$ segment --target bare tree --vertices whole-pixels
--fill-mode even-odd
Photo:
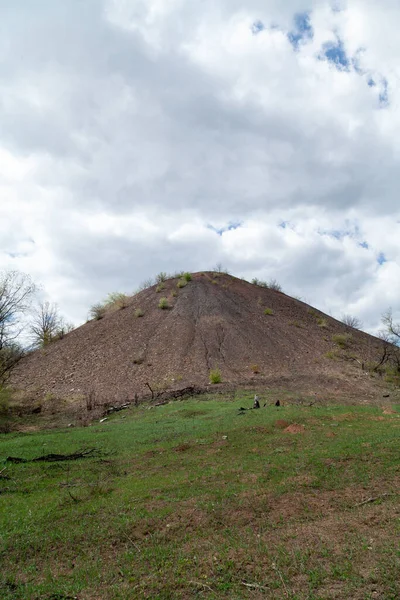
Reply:
[[[34,345],[39,347],[43,347],[56,340],[61,338],[74,328],[72,325],[65,322],[63,318],[60,316],[57,305],[47,301],[39,304],[34,314],[33,321],[30,328],[33,339]]]
[[[7,271],[0,274],[0,349],[16,340],[21,333],[23,328],[21,322],[31,303],[36,287],[28,275],[15,271]]]
[[[11,371],[23,355],[23,351],[17,339],[24,329],[23,321],[37,287],[28,275],[15,271],[5,271],[0,273],[0,384],[4,384]]]
[[[216,264],[212,270],[214,273],[223,274],[229,274],[229,270],[221,263],[220,262]]]
[[[400,345],[400,323],[396,323],[394,320],[392,310],[390,307],[382,316],[382,321],[385,326],[386,330],[391,342],[396,345]]]
[[[363,325],[361,321],[361,320],[354,316],[348,314],[344,314],[341,318],[341,321],[346,325],[355,329],[361,329]]]
[[[379,332],[378,336],[382,342],[380,360],[374,368],[373,371],[380,372],[384,368],[392,368],[396,373],[400,373],[400,324],[395,322],[393,318],[392,310],[388,309],[382,316],[382,321],[385,326],[385,330]]]

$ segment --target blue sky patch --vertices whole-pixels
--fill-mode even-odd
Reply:
[[[361,242],[360,241],[359,246],[365,249],[369,249],[369,244],[365,241]]]
[[[338,68],[343,68],[348,69],[350,62],[345,51],[343,41],[338,37],[336,42],[328,42],[323,45],[322,55],[320,55],[320,60],[325,58],[330,62],[334,63]]]
[[[377,261],[380,264],[378,265],[382,265],[388,261],[384,253],[382,252],[378,254]]]
[[[288,33],[288,38],[290,42],[294,49],[298,49],[299,45],[301,41],[306,40],[312,39],[314,34],[313,29],[310,23],[310,15],[308,12],[295,14],[294,21],[295,28]]]
[[[266,29],[266,28],[262,21],[260,20],[256,20],[253,24],[251,28],[253,35],[256,35]]]
[[[220,228],[217,228],[210,224],[206,227],[219,235],[220,236],[222,236],[224,232],[235,230],[241,227],[243,223],[239,222],[232,222],[225,226]]]
[[[380,105],[383,109],[389,105],[388,84],[387,80],[385,78],[383,81],[383,88],[380,94],[379,95],[379,99]]]

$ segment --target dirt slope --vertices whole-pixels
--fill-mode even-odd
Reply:
[[[89,322],[43,350],[36,351],[25,358],[14,373],[11,383],[15,388],[25,390],[35,398],[50,393],[63,398],[93,391],[103,399],[123,400],[148,391],[146,381],[154,388],[174,388],[192,384],[208,385],[210,369],[219,368],[224,382],[245,383],[257,381],[273,386],[284,384],[311,390],[330,389],[369,394],[375,385],[361,369],[361,363],[370,359],[378,353],[379,342],[376,338],[347,327],[341,323],[280,292],[256,286],[228,275],[215,276],[211,273],[196,273],[186,287],[178,289],[176,279],[167,281],[162,292],[157,294],[155,286],[141,292],[132,298],[126,308],[107,314],[102,320]],[[350,347],[343,352],[332,340],[332,335],[351,333]],[[158,307],[161,295],[167,297],[170,308],[164,311]],[[351,359],[345,360],[325,357],[329,351]],[[143,317],[137,318],[134,313],[139,307],[144,311]],[[271,309],[272,315],[265,315],[265,309]]]

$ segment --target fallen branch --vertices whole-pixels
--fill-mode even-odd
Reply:
[[[213,590],[209,585],[202,582],[190,581],[189,580],[189,584],[199,586],[197,587],[202,587],[207,589],[211,591],[212,592]]]
[[[393,493],[385,493],[374,497],[371,497],[361,502],[356,504],[355,507],[366,505],[366,504],[375,502],[386,497],[393,496],[397,495]]]
[[[50,454],[44,455],[31,459],[25,459],[23,458],[10,456],[6,458],[6,462],[9,462],[17,464],[19,463],[36,462],[53,462],[66,461],[77,460],[83,458],[91,458],[99,455],[99,450],[95,448],[90,448],[92,449],[87,449],[70,454]]]
[[[252,584],[244,582],[242,582],[242,586],[243,585],[250,589],[258,589],[267,591],[265,590],[269,589],[265,587],[257,584]]]
[[[6,469],[6,467],[4,467],[0,472],[0,479],[8,480],[12,479],[8,476],[9,475],[3,474]]]
[[[130,408],[131,404],[132,403],[128,402],[124,404],[119,406],[113,406],[107,409],[106,414],[110,414],[116,412],[117,412]]]

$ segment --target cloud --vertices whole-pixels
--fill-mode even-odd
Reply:
[[[161,270],[203,270],[222,262],[240,276],[278,279],[286,290],[331,313],[355,312],[372,331],[378,329],[381,312],[390,305],[399,312],[393,292],[400,285],[399,210],[397,190],[400,129],[397,74],[400,46],[397,34],[400,10],[396,3],[353,0],[340,4],[326,1],[230,0],[111,0],[59,3],[42,0],[24,7],[7,0],[0,10],[0,109],[0,269],[10,266],[26,270],[42,283],[70,320],[84,321],[89,305],[113,290],[133,291],[142,280]]]

